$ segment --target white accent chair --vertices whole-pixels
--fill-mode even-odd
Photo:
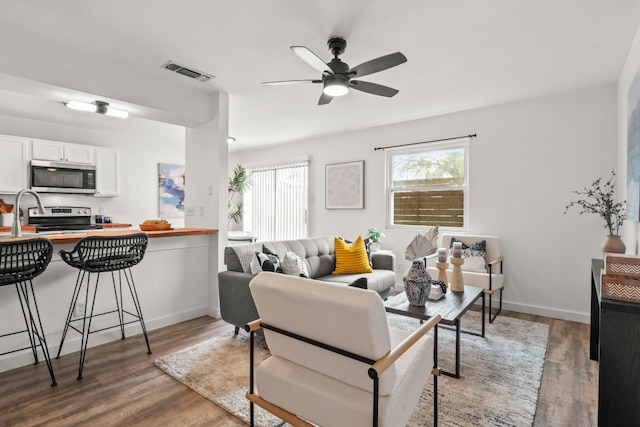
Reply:
[[[504,287],[503,262],[503,258],[501,255],[500,240],[498,236],[480,235],[459,235],[443,234],[440,247],[450,249],[452,236],[469,247],[474,243],[482,240],[486,240],[486,254],[485,258],[486,272],[464,271],[464,264],[462,268],[463,285],[468,285],[480,287],[485,289],[485,294],[489,295],[489,320],[491,324],[502,310],[502,295]],[[500,292],[499,308],[496,313],[492,315],[492,295],[499,290]],[[438,269],[435,267],[428,267],[427,270],[433,279],[438,278]],[[450,284],[452,271],[451,267],[446,271],[448,280]]]
[[[260,318],[248,324],[246,328],[251,334],[251,369],[250,390],[246,395],[249,401],[252,427],[255,403],[293,426],[405,426],[409,420],[430,375],[434,375],[434,424],[437,424],[437,376],[439,372],[434,363],[436,357],[434,337],[425,334],[439,322],[440,316],[435,316],[412,333],[389,328],[382,299],[377,292],[280,274],[263,272],[257,275],[249,284]],[[271,356],[254,370],[253,351],[255,331],[262,327]]]

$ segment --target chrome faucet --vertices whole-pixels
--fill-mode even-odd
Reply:
[[[46,214],[39,195],[34,191],[30,189],[24,189],[17,193],[16,200],[14,206],[14,216],[11,231],[11,237],[18,237],[22,236],[20,223],[19,219],[20,207],[20,199],[24,193],[31,193],[35,197],[37,202],[38,208],[40,214]]]

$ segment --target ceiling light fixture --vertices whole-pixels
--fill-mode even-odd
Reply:
[[[88,103],[77,101],[71,101],[65,104],[67,107],[75,110],[93,112],[110,116],[121,118],[128,118],[129,113],[125,111],[116,109],[109,107],[109,103],[102,101],[96,101],[93,103]]]
[[[348,79],[342,76],[334,75],[335,76],[326,77],[324,82],[323,91],[326,95],[330,96],[335,97],[346,95],[349,91],[349,84]]]

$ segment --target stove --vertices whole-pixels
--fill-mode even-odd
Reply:
[[[70,231],[93,230],[102,229],[102,225],[91,224],[91,208],[85,207],[76,207],[57,206],[53,207],[44,207],[45,213],[43,214],[39,213],[37,207],[31,207],[27,210],[28,218],[28,224],[36,227],[36,233],[57,231],[61,232]]]

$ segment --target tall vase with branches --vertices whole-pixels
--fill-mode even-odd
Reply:
[[[228,181],[228,198],[227,202],[228,212],[228,223],[232,222],[239,223],[242,218],[243,212],[243,204],[241,201],[234,204],[234,198],[238,195],[244,195],[245,192],[251,188],[252,184],[250,175],[243,166],[237,164],[234,170],[233,177],[230,177]]]
[[[609,233],[602,246],[603,252],[614,252],[623,253],[627,250],[618,233],[626,217],[626,201],[619,202],[615,202],[615,171],[612,170],[611,177],[605,182],[600,178],[596,179],[589,188],[586,187],[581,190],[572,191],[575,195],[583,196],[583,198],[569,203],[566,207],[564,213],[566,214],[571,207],[576,206],[581,208],[580,214],[591,213],[599,215],[604,221],[604,226]]]

